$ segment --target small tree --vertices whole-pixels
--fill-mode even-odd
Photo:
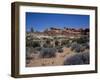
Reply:
[[[64,45],[67,45],[69,42],[69,40],[63,40],[61,43],[62,47]]]
[[[30,30],[32,32],[34,32],[34,30],[32,26]]]
[[[55,46],[59,46],[59,41],[55,41]]]
[[[32,43],[32,47],[35,48],[36,47],[40,47],[40,43],[37,41],[33,41]]]
[[[47,39],[46,44],[50,45],[50,40],[48,40]]]

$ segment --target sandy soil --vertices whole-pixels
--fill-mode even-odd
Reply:
[[[30,55],[32,56],[32,58],[29,62],[29,63],[26,64],[26,67],[30,67],[41,66],[54,66],[63,65],[64,61],[64,59],[70,56],[70,55],[74,55],[72,54],[73,52],[69,49],[71,48],[68,48],[64,47],[63,50],[64,50],[63,53],[56,53],[56,57],[52,58],[39,58],[39,54],[34,54]]]

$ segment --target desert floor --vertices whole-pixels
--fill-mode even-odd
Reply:
[[[39,58],[39,54],[33,54],[32,55],[31,54],[32,58],[27,65],[27,63],[26,62],[26,67],[31,67],[44,66],[59,66],[64,64],[64,62],[65,58],[66,58],[74,54],[74,52],[72,52],[70,48],[63,47],[63,53],[56,53],[56,57],[52,58]],[[27,59],[26,61],[28,61]]]

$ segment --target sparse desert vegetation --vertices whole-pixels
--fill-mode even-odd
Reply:
[[[81,32],[77,35],[69,33],[71,34],[70,36],[65,34],[55,34],[57,33],[53,34],[50,34],[46,32],[47,33],[43,32],[45,33],[41,32],[43,33],[37,32],[29,32],[31,33],[27,33],[26,38],[26,67],[44,66],[48,66],[65,65],[76,65],[85,64],[89,64],[89,54],[90,56],[89,51],[89,35],[88,33],[90,32],[87,32],[83,34],[83,32],[81,35]]]

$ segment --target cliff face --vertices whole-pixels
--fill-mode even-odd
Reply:
[[[89,33],[89,29],[88,28],[84,29],[80,29],[68,28],[61,29],[57,28],[51,28],[48,30],[46,30],[43,32],[49,35],[63,35],[68,36],[68,35],[72,36],[79,35],[88,35]]]
[[[27,32],[26,36],[30,36],[40,38],[48,38],[52,39],[52,37],[58,37],[61,38],[59,37],[68,38],[77,38],[83,36],[89,36],[89,29],[88,28],[84,29],[80,29],[68,28],[61,29],[57,28],[51,28],[49,29],[45,29],[45,30],[41,32],[37,31],[39,32]]]

